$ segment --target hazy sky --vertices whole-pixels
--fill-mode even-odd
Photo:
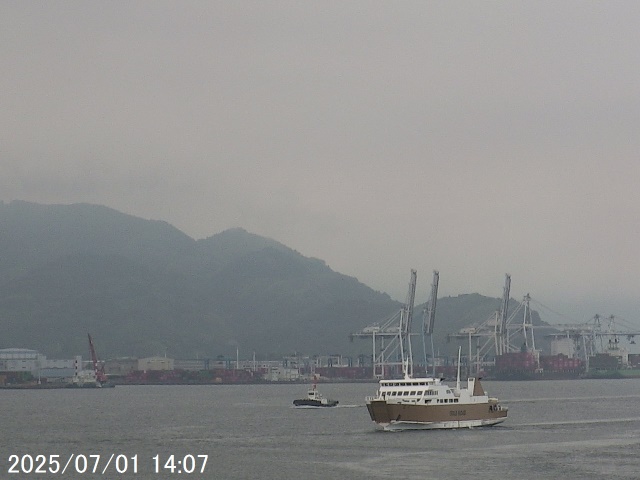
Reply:
[[[521,298],[528,291],[535,300],[578,321],[611,313],[640,325],[640,2],[342,1],[45,1],[0,1],[0,201],[19,199],[42,203],[95,202],[140,217],[167,221],[194,238],[204,238],[235,226],[272,238],[400,300],[405,300],[410,269],[418,269],[418,300],[427,298],[433,268],[440,270],[440,296],[475,292],[500,298],[506,272],[512,275],[512,297]]]

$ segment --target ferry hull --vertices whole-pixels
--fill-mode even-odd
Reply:
[[[507,420],[507,409],[497,409],[495,405],[486,403],[478,404],[426,405],[418,405],[391,403],[381,400],[372,400],[367,406],[371,419],[380,427],[386,430],[415,430],[468,428],[495,425]]]

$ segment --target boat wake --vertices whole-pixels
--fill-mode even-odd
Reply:
[[[340,404],[330,407],[304,405],[296,406],[291,404],[290,408],[295,409],[303,409],[322,410],[331,409],[354,408],[362,408],[364,405],[350,404]]]
[[[568,397],[545,397],[539,398],[517,399],[507,399],[502,401],[506,404],[519,403],[555,402],[561,402],[563,403],[571,401],[581,401],[604,400],[615,400],[636,399],[640,399],[640,395],[618,395],[614,396],[610,396]]]
[[[591,419],[578,420],[558,421],[542,422],[524,423],[512,426],[512,428],[523,427],[556,427],[566,425],[585,425],[602,424],[623,423],[640,422],[640,417],[631,417],[629,418],[613,418]]]

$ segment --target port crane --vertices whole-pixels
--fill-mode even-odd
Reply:
[[[536,328],[552,329],[556,331],[545,335],[553,339],[568,338],[573,341],[575,351],[579,353],[580,357],[585,363],[585,371],[590,372],[590,358],[600,353],[621,357],[621,364],[625,365],[624,350],[619,340],[626,338],[630,344],[635,344],[635,336],[640,335],[640,331],[628,325],[612,314],[607,319],[605,325],[601,316],[597,314],[589,320],[582,323],[560,324],[551,324],[543,326],[537,326]]]
[[[527,351],[536,352],[536,348],[531,306],[532,302],[544,308],[548,308],[532,299],[529,294],[524,295],[523,299],[513,312],[508,312],[511,281],[510,275],[506,273],[501,306],[489,319],[462,329],[456,333],[447,335],[448,340],[452,338],[468,341],[470,369],[472,361],[476,364],[476,373],[478,372],[483,361],[492,355],[498,356],[508,353],[522,351],[523,347]],[[599,315],[595,315],[591,320],[581,323],[536,325],[534,330],[555,330],[544,336],[550,338],[569,338],[573,340],[574,348],[585,364],[585,371],[589,371],[589,359],[599,353],[606,353],[617,356],[623,357],[622,363],[625,363],[620,347],[620,340],[625,338],[634,345],[636,335],[640,335],[640,331],[628,326],[621,328],[617,325],[621,322],[613,314],[607,319],[606,326]],[[475,339],[475,356],[472,348]],[[519,343],[513,342],[516,337]]]
[[[432,376],[435,376],[435,352],[433,340],[433,334],[435,322],[435,318],[439,277],[439,272],[434,269],[430,298],[423,310],[423,320],[422,337],[425,369],[425,373],[427,373],[427,358],[426,337],[429,337],[430,341],[432,366]]]
[[[417,271],[412,269],[406,301],[399,311],[382,322],[372,324],[357,332],[350,335],[351,341],[355,338],[371,338],[372,344],[372,350],[373,378],[384,378],[390,375],[393,368],[401,366],[403,371],[413,376],[413,353],[409,337],[418,333],[412,333],[412,328],[417,276]],[[423,324],[422,331],[424,348],[426,344],[426,337],[431,338],[431,349],[433,354],[433,342],[432,337],[435,318],[435,311],[439,273],[434,271],[430,302],[423,311]],[[425,350],[425,369],[426,367],[426,348]]]
[[[475,373],[477,374],[483,361],[492,354],[496,356],[511,352],[521,351],[522,346],[514,343],[515,336],[520,334],[519,341],[523,336],[525,349],[535,351],[535,341],[530,306],[531,298],[529,294],[525,295],[520,303],[513,311],[509,313],[511,278],[510,274],[505,274],[505,281],[503,289],[503,295],[500,308],[486,320],[461,329],[456,333],[447,335],[447,340],[455,339],[468,341],[469,357],[469,367],[471,368],[472,358],[475,365]],[[473,345],[475,339],[475,356]]]
[[[412,354],[410,342],[403,341],[410,335],[413,313],[417,276],[417,270],[411,270],[409,289],[405,303],[400,310],[384,321],[370,325],[357,332],[350,335],[351,341],[355,338],[372,338],[372,362],[373,378],[384,378],[390,374],[390,370],[399,366],[412,366],[410,359]]]
[[[92,334],[88,334],[89,345],[92,362],[97,384],[101,386],[107,382],[107,377],[104,371],[104,366],[99,363],[93,342],[91,335]]]

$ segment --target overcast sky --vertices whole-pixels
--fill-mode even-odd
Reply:
[[[55,1],[0,1],[0,199],[67,204],[86,201],[145,218],[164,220],[198,240],[235,226],[277,240],[307,256],[324,259],[331,268],[404,301],[411,269],[418,269],[418,300],[427,298],[433,269],[440,270],[440,296],[475,292],[500,298],[506,273],[512,274],[512,297],[519,299],[528,292],[537,301],[575,321],[613,314],[640,325],[640,2],[341,1]]]

